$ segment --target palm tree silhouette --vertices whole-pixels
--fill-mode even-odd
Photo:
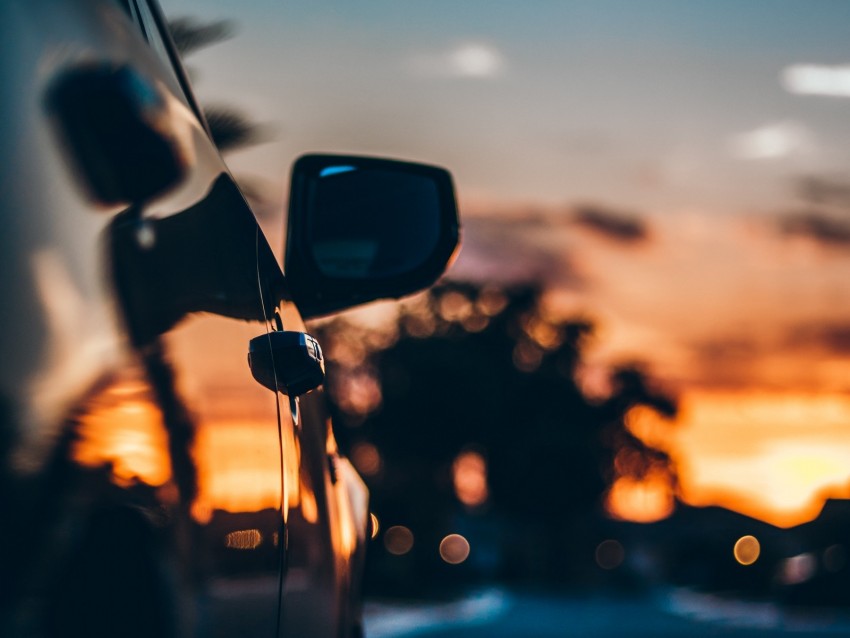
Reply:
[[[258,124],[238,108],[230,105],[208,105],[202,105],[213,140],[222,152],[226,152],[262,143],[270,138],[268,127]],[[216,20],[204,22],[192,17],[184,17],[171,18],[169,26],[174,43],[180,55],[184,58],[202,49],[234,37],[236,30],[234,22],[230,20]],[[197,76],[196,71],[189,69],[190,75]]]

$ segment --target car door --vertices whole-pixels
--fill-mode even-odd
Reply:
[[[368,522],[368,491],[356,473],[339,454],[322,390],[318,388],[315,392],[287,399],[294,419],[283,422],[284,478],[284,510],[287,532],[287,562],[282,594],[282,621],[290,635],[309,635],[343,637],[356,636],[362,627],[359,599]],[[293,301],[283,300],[278,306],[279,329],[302,334],[306,327]],[[290,362],[275,360],[279,369],[285,370]]]
[[[210,459],[198,456],[200,479],[207,470],[212,485],[226,486],[225,473],[242,466],[242,472],[263,474],[238,479],[238,492],[231,486],[232,505],[214,504],[215,492],[205,496],[201,482],[198,505],[203,516],[213,512],[210,526],[224,525],[211,533],[213,544],[225,537],[226,557],[213,556],[226,569],[250,569],[248,579],[223,568],[212,585],[212,626],[220,628],[229,620],[223,610],[230,609],[235,617],[249,616],[259,632],[277,602],[281,609],[275,609],[278,632],[288,635],[348,636],[351,626],[360,626],[359,613],[353,608],[352,563],[356,554],[361,564],[367,516],[365,486],[352,475],[339,482],[334,467],[341,462],[336,454],[332,429],[320,390],[305,397],[271,394],[258,384],[245,388],[246,367],[232,369],[234,360],[245,352],[249,338],[258,334],[255,326],[232,339],[233,351],[218,365],[198,365],[196,375],[212,377],[197,384],[203,405],[209,406],[231,394],[209,417],[212,427],[203,428],[213,449],[226,413],[228,459],[209,448]],[[304,321],[281,280],[277,267],[264,247],[262,256],[257,253],[258,292],[267,331],[305,333]],[[178,80],[185,85],[185,77],[156,7],[135,1],[139,20],[153,49],[170,62]],[[185,350],[185,361],[196,362],[210,356],[209,343],[221,343],[224,335],[199,327],[193,336],[185,325],[167,335],[177,351]],[[278,419],[278,446],[268,439],[269,414],[250,416],[261,405],[267,405],[273,395]],[[256,558],[262,547],[262,538],[271,539],[278,551],[277,562],[268,551],[261,562]],[[244,508],[252,490],[258,492],[253,522]],[[357,518],[351,510],[349,491],[358,491],[360,505]],[[284,372],[291,363],[278,353],[274,368]],[[218,204],[218,208],[236,209],[243,200],[233,194],[234,204]],[[259,234],[256,247],[246,243],[246,255],[266,242]],[[274,518],[266,511],[272,502],[280,506]],[[234,249],[235,230],[223,231]],[[234,448],[240,444],[249,448],[237,455]],[[199,110],[189,90],[185,90],[195,110]],[[272,317],[268,305],[278,301]],[[279,456],[277,465],[272,461],[274,449]],[[272,578],[272,567],[278,567],[276,579]],[[281,470],[281,475],[273,479],[273,470]],[[237,567],[240,558],[247,566]],[[233,417],[240,424],[232,428]],[[261,613],[245,614],[252,609]]]
[[[274,328],[272,307],[283,285],[281,272],[249,208],[208,138],[198,154],[210,152],[208,158],[198,157],[198,171],[215,178],[201,199],[173,215],[158,219],[162,261],[149,259],[158,248],[146,249],[143,281],[129,281],[138,299],[124,298],[124,306],[134,318],[144,314],[148,300],[161,305],[170,297],[181,316],[158,337],[159,359],[149,366],[152,377],[169,386],[164,403],[174,402],[176,411],[189,415],[184,451],[171,444],[172,463],[182,456],[189,474],[194,469],[196,484],[187,486],[189,553],[181,562],[191,568],[196,584],[194,596],[202,629],[214,635],[278,635],[286,533],[283,467],[298,460],[283,457],[281,444],[293,439],[294,425],[289,404],[255,383],[245,360],[249,340]],[[133,0],[128,6],[136,24],[180,89],[180,97],[206,130],[203,115],[196,102],[158,6],[143,0]],[[114,248],[116,272],[132,251],[123,246]],[[178,282],[164,295],[163,281]],[[150,282],[150,293],[137,294]],[[198,289],[208,291],[204,300]],[[130,263],[127,272],[139,267]],[[153,317],[156,326],[164,320]]]
[[[270,347],[296,336],[313,362],[322,361],[317,344],[303,335],[302,313],[315,316],[375,299],[400,296],[434,283],[457,248],[459,229],[450,176],[434,167],[365,158],[309,157],[295,164],[290,215],[286,279],[248,206],[213,143],[154,0],[32,0],[26,3],[0,3],[1,77],[7,99],[0,101],[3,183],[0,192],[0,281],[4,300],[0,344],[0,507],[7,522],[0,530],[0,635],[52,636],[303,635],[347,635],[358,632],[357,585],[366,537],[366,493],[362,482],[338,452],[319,392],[298,398],[322,379],[295,392],[277,385],[297,359]],[[258,338],[273,352],[264,370],[245,359]],[[362,210],[336,209],[342,201],[361,202]],[[353,228],[339,222],[346,216],[360,222]]]
[[[77,3],[37,0],[3,5],[5,116],[3,204],[4,313],[0,495],[7,522],[2,531],[2,635],[172,636],[177,635],[278,635],[283,548],[281,420],[292,428],[288,407],[254,381],[245,359],[249,340],[268,329],[283,276],[252,214],[213,145],[169,44],[157,6],[144,2],[94,1]],[[109,179],[129,165],[131,186],[146,189],[169,162],[144,163],[162,131],[175,134],[175,169],[181,172],[170,188],[122,204],[101,195],[131,187]],[[136,130],[152,108],[154,124],[124,145],[128,129]],[[109,156],[110,136],[123,141]],[[88,126],[99,135],[74,136]]]

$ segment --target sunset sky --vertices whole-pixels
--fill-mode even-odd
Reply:
[[[261,196],[261,220],[272,241],[279,245],[288,170],[295,157],[311,150],[394,156],[444,165],[454,172],[465,227],[463,252],[450,276],[496,283],[542,280],[553,313],[592,316],[600,326],[581,380],[589,392],[604,392],[604,367],[618,361],[640,360],[683,401],[678,423],[651,427],[682,468],[683,499],[694,504],[721,504],[784,526],[814,517],[824,496],[850,496],[850,121],[850,3],[824,0],[603,1],[335,1],[238,3],[234,0],[161,0],[167,15],[234,21],[235,37],[188,57],[202,103],[235,105],[266,128],[270,141],[228,156],[232,171]]]

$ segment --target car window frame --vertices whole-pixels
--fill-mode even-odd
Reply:
[[[188,76],[168,27],[167,22],[158,3],[151,0],[119,0],[126,8],[130,17],[136,25],[145,40],[157,56],[166,66],[172,74],[178,85],[184,98],[202,126],[208,138],[213,141],[212,135],[206,117],[193,92]]]

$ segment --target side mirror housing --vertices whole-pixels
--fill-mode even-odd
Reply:
[[[330,155],[308,155],[300,158],[293,166],[286,246],[285,272],[292,295],[306,319],[378,299],[400,297],[432,285],[444,271],[457,249],[459,238],[459,223],[452,178],[446,170],[433,166],[385,159]]]

